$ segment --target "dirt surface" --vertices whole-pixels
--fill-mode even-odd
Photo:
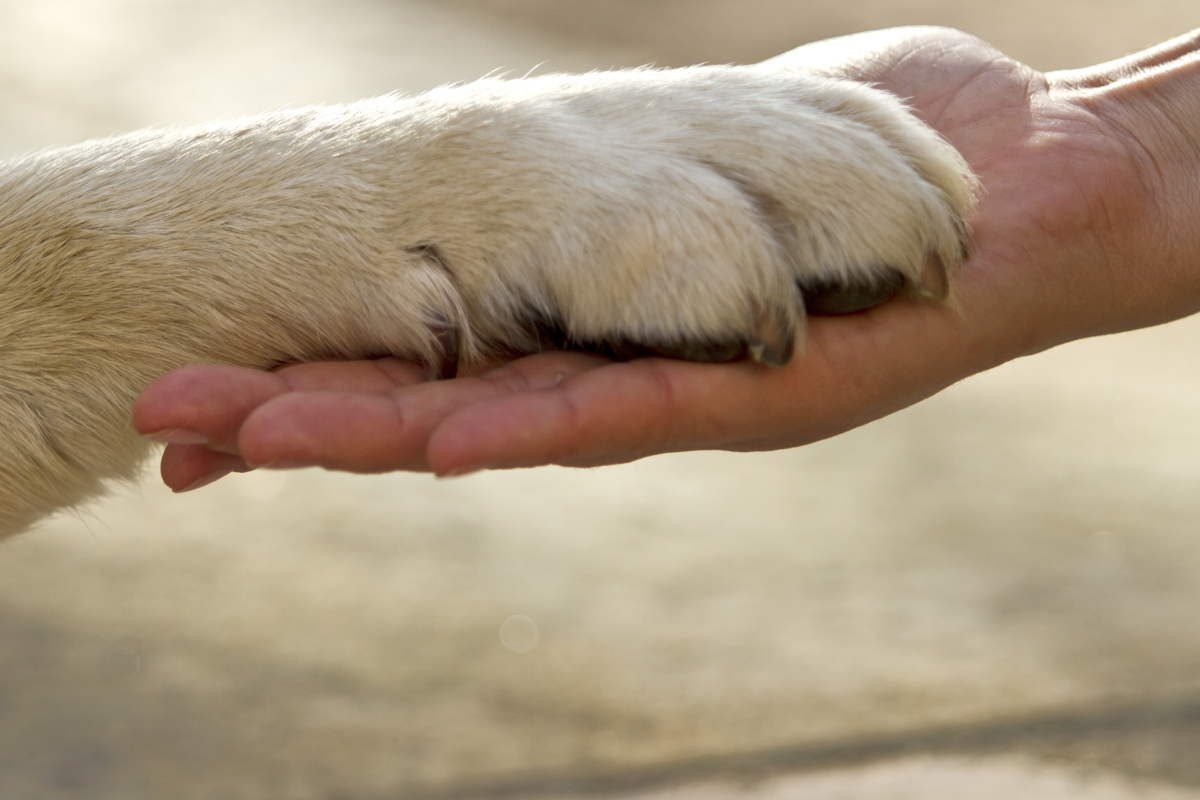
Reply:
[[[600,792],[647,798],[1164,798],[1200,797],[1200,437],[1195,398],[1200,395],[1200,319],[1161,328],[1070,345],[969,380],[908,411],[820,445],[766,455],[698,453],[591,471],[544,469],[438,482],[420,475],[357,477],[309,472],[239,476],[184,498],[171,495],[153,477],[80,516],[63,516],[0,548],[0,799],[574,797]],[[186,122],[470,79],[491,72],[757,59],[811,38],[896,23],[942,23],[963,26],[1041,67],[1070,66],[1111,58],[1198,24],[1195,8],[1174,2],[1026,4],[696,2],[216,2],[0,0],[0,154],[148,125]]]

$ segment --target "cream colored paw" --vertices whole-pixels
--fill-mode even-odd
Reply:
[[[806,313],[844,313],[877,304],[901,290],[943,300],[968,249],[967,219],[975,202],[977,183],[961,156],[895,98],[879,90],[776,67],[709,67],[667,71],[644,70],[577,76],[553,76],[515,83],[487,81],[422,97],[420,113],[439,120],[441,133],[425,149],[424,168],[454,175],[459,196],[446,192],[443,222],[451,222],[453,236],[428,236],[462,293],[469,356],[498,344],[524,351],[549,345],[583,347],[623,357],[651,353],[722,361],[746,355],[771,364],[785,364],[801,337]]]
[[[802,338],[806,312],[860,309],[902,290],[943,299],[967,248],[967,219],[975,199],[975,181],[957,152],[882,91],[775,67],[709,67],[479,82],[410,98],[386,97],[340,107],[300,109],[183,130],[149,131],[35,154],[0,166],[0,536],[100,492],[104,480],[131,477],[149,449],[127,423],[133,399],[152,379],[186,363],[225,363],[265,369],[289,360],[394,354],[452,368],[456,360],[556,346],[583,347],[623,357],[651,353],[711,361],[748,356],[769,364],[785,364]]]

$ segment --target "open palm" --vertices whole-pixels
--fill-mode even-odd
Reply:
[[[1163,219],[1162,199],[1171,193],[1148,145],[1121,116],[1130,99],[1110,90],[1122,68],[1046,75],[1013,61],[974,37],[947,29],[909,28],[863,34],[802,47],[770,62],[873,83],[902,97],[962,152],[982,181],[985,193],[974,226],[975,252],[958,277],[953,308],[900,298],[863,314],[811,319],[806,351],[781,370],[750,363],[700,364],[660,359],[616,363],[577,353],[545,353],[513,361],[483,374],[427,383],[418,367],[393,360],[295,365],[270,373],[229,367],[199,366],[179,369],[148,386],[134,409],[138,429],[170,443],[163,457],[163,479],[175,489],[191,488],[247,466],[314,466],[365,472],[403,469],[452,474],[480,469],[547,464],[592,465],[630,461],[650,454],[693,449],[755,450],[788,447],[826,438],[910,405],[973,373],[1071,339],[1165,321],[1200,309],[1200,286],[1167,250],[1151,261],[1140,244],[1153,239]],[[1151,66],[1172,56],[1164,49],[1138,63]]]

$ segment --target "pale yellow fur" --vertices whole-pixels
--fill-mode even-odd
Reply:
[[[77,504],[101,491],[103,480],[129,478],[150,450],[128,423],[132,399],[150,380],[183,363],[210,362],[266,368],[285,360],[389,353],[435,361],[442,355],[438,331],[457,329],[461,356],[471,360],[499,346],[529,349],[531,314],[559,320],[579,340],[617,338],[668,344],[690,338],[750,338],[764,308],[797,329],[804,321],[796,278],[852,280],[894,267],[918,286],[931,256],[952,271],[962,259],[975,182],[959,155],[892,97],[874,89],[771,66],[646,70],[478,82],[409,98],[389,96],[347,106],[293,110],[184,130],[150,131],[35,154],[0,167],[0,533],[14,533],[53,509]]]

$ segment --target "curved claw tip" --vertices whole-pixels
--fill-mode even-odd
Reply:
[[[937,254],[930,254],[923,267],[919,282],[916,287],[917,294],[924,299],[938,301],[944,301],[948,299],[950,292],[950,279],[948,270],[942,259]]]
[[[769,366],[780,367],[785,366],[794,355],[796,334],[794,325],[778,312],[760,312],[753,335],[747,345],[747,349],[750,359]]]

